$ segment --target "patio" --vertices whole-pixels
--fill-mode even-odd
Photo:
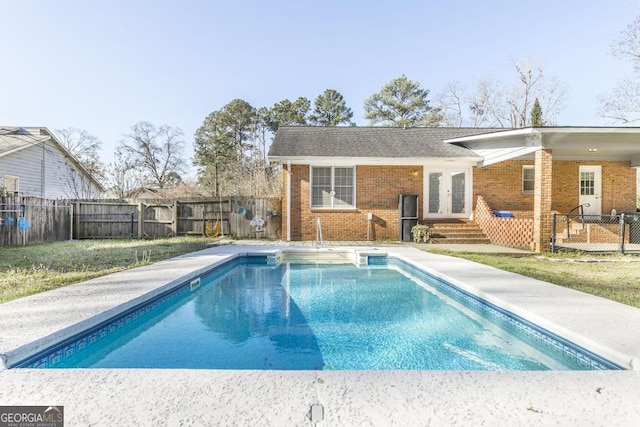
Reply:
[[[550,424],[569,425],[629,425],[640,419],[640,338],[636,332],[640,321],[640,310],[610,301],[459,259],[423,252],[406,245],[394,244],[373,246],[364,242],[356,247],[349,244],[305,249],[326,251],[363,248],[394,254],[415,263],[453,283],[633,370],[617,371],[476,372],[458,371],[248,371],[89,369],[67,370],[0,370],[0,405],[64,405],[69,425],[178,424],[206,425],[217,424],[310,425],[309,412],[312,404],[322,405],[324,413],[319,425],[449,425],[453,424],[530,425]],[[288,247],[280,245],[225,245],[0,305],[0,352],[9,364],[34,349],[33,342],[40,348],[112,313],[161,291],[184,277],[235,254],[263,252]]]

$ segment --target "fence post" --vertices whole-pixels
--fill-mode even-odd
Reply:
[[[177,237],[178,235],[178,203],[177,199],[174,199],[172,217],[172,233],[173,237]]]
[[[620,227],[619,250],[624,256],[625,250],[624,244],[625,234],[625,215],[623,212],[620,216]]]
[[[144,215],[145,207],[144,203],[140,202],[139,201],[138,208],[138,238],[143,238],[144,234]]]
[[[557,214],[555,212],[553,215],[552,222],[552,226],[551,245],[551,253],[555,253],[556,233],[556,228],[557,222],[556,218]]]
[[[75,219],[76,237],[78,240],[81,239],[81,202],[77,200],[76,204],[75,215]]]
[[[73,241],[73,236],[74,236],[73,232],[74,218],[74,205],[72,202],[69,206],[69,213],[70,219],[69,217],[70,231],[70,241]]]

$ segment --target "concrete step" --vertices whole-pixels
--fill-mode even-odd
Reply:
[[[489,244],[491,243],[489,239],[485,237],[483,238],[466,238],[462,237],[460,238],[440,237],[430,238],[430,243],[439,244]]]
[[[431,236],[449,236],[454,237],[467,236],[484,237],[485,235],[481,229],[459,230],[442,230],[430,230]]]
[[[486,236],[478,225],[471,220],[458,220],[450,222],[440,221],[425,223],[430,227],[431,237],[430,241],[433,243],[448,244],[489,244],[490,240]]]

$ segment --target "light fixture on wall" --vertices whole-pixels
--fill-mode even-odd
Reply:
[[[598,149],[596,148],[590,148],[589,147],[588,152],[593,153],[598,151]]]
[[[412,177],[416,177],[418,176],[418,172],[417,170],[413,170],[412,175],[414,176]]]

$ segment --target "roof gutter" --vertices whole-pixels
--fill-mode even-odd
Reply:
[[[524,129],[506,130],[500,130],[495,132],[487,133],[455,138],[447,139],[443,141],[446,143],[453,143],[464,142],[481,141],[489,139],[497,139],[510,137],[527,135],[540,133],[541,128],[522,128]]]

